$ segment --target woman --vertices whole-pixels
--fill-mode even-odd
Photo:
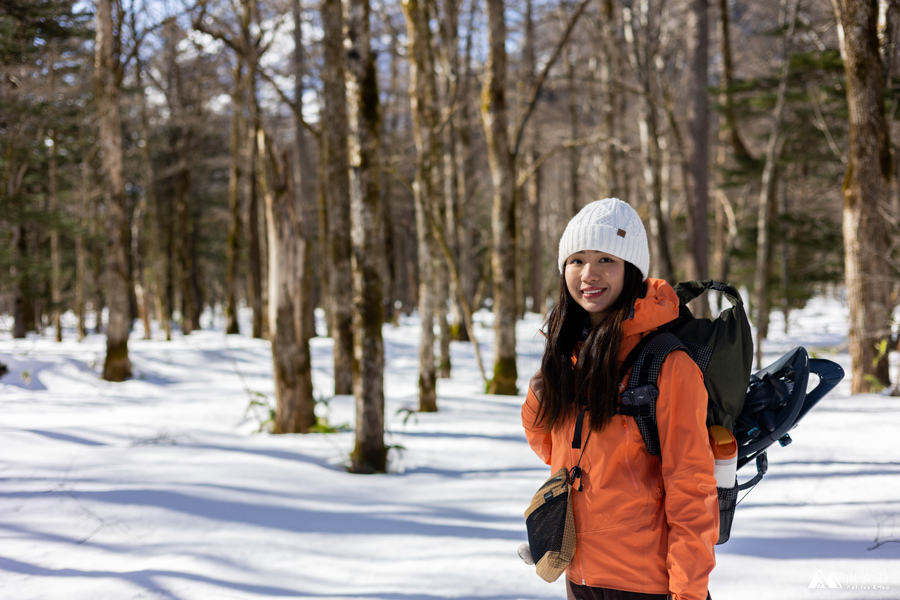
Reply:
[[[718,507],[712,457],[706,430],[707,395],[699,367],[683,352],[673,351],[665,361],[658,379],[659,393],[657,411],[661,456],[650,456],[634,419],[617,413],[618,398],[628,379],[619,379],[620,364],[644,335],[677,317],[679,301],[672,287],[665,281],[647,278],[649,255],[646,233],[638,214],[626,203],[613,198],[590,203],[569,222],[559,244],[559,266],[561,274],[558,301],[546,320],[546,344],[540,372],[532,378],[521,415],[530,446],[554,471],[580,464],[581,478],[573,487],[577,550],[566,572],[569,599],[702,600],[707,597],[708,576],[715,564],[714,546],[718,536]],[[572,448],[576,414],[586,406],[585,429],[589,422],[590,434],[580,451]]]

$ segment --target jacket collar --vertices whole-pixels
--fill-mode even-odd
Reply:
[[[654,330],[678,317],[679,311],[679,299],[673,288],[666,282],[660,279],[646,278],[647,290],[645,297],[637,300],[633,308],[633,316],[623,323],[623,333],[625,337],[642,334]]]

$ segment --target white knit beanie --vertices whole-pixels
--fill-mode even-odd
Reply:
[[[615,198],[608,198],[588,204],[570,220],[560,240],[558,262],[559,270],[563,274],[566,259],[574,253],[585,250],[601,251],[631,263],[639,269],[645,280],[649,270],[649,250],[646,232],[642,222],[635,210],[627,203]]]

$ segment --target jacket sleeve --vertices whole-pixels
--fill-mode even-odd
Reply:
[[[661,470],[665,492],[665,507],[668,530],[667,564],[670,591],[674,600],[706,600],[709,575],[715,565],[714,547],[718,537],[718,503],[714,473],[714,459],[708,441],[706,418],[708,397],[699,368],[684,352],[677,351],[669,355],[662,367],[658,380],[660,394],[657,407],[657,417],[661,451]]]
[[[538,457],[547,464],[551,464],[551,452],[552,446],[551,433],[536,425],[535,422],[543,386],[540,370],[530,381],[527,395],[522,407],[521,414],[522,421],[529,444]]]

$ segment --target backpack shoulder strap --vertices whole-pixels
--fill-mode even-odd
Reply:
[[[668,332],[657,331],[645,336],[644,340],[651,338],[640,350],[634,362],[626,389],[621,396],[621,402],[618,409],[619,414],[634,416],[648,451],[652,455],[660,455],[660,446],[656,413],[657,400],[659,393],[657,382],[660,371],[667,356],[674,350],[689,351],[677,336]]]

